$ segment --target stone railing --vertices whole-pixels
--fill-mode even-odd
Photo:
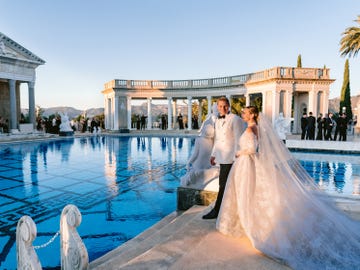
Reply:
[[[247,83],[252,83],[266,80],[279,79],[305,79],[307,80],[312,79],[317,80],[321,79],[326,80],[330,80],[329,69],[323,68],[306,68],[284,67],[276,67],[266,70],[248,74],[225,77],[213,78],[206,79],[184,80],[120,80],[118,79],[108,82],[104,85],[105,89],[111,89],[115,88],[124,89],[185,89],[190,88],[194,89],[199,88],[209,88],[237,86],[243,85]]]
[[[32,244],[35,238],[36,238],[37,230],[35,223],[29,216],[23,216],[18,222],[16,233],[17,263],[17,269],[22,269],[37,270],[42,269],[41,264],[35,251],[35,249],[43,248],[48,246],[48,244],[52,243],[59,233],[60,234],[61,262],[61,270],[80,270],[89,269],[89,260],[86,248],[76,229],[81,224],[81,213],[75,205],[68,205],[62,210],[60,221],[60,231],[54,235],[54,237],[47,243],[43,245],[34,247]]]

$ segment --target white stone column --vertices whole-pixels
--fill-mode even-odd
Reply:
[[[34,86],[35,82],[28,82],[28,94],[29,112],[29,120],[33,125],[33,129],[37,128],[36,127],[36,123],[35,108],[35,103]]]
[[[329,96],[329,90],[325,90],[324,92],[323,90],[323,101],[322,99],[323,104],[322,109],[323,107],[323,111],[322,112],[324,117],[328,112]]]
[[[286,90],[285,95],[285,112],[284,117],[287,118],[291,118],[291,114],[292,98],[292,91],[290,90]]]
[[[198,116],[198,120],[199,128],[202,124],[202,108],[203,104],[202,100],[199,99],[198,101],[199,103]]]
[[[275,119],[278,117],[279,113],[280,98],[279,91],[275,90],[273,90],[272,93],[272,100],[273,98],[272,107],[272,121],[273,125],[275,123]]]
[[[262,91],[262,113],[268,117],[270,116],[268,115],[267,114],[267,93],[266,91]]]
[[[208,108],[207,116],[208,116],[212,113],[212,109],[211,96],[207,96]]]
[[[317,114],[316,109],[316,100],[317,94],[314,89],[313,89],[309,91],[308,108],[308,113],[311,112],[312,112],[314,117],[316,117]]]
[[[173,115],[172,111],[173,101],[171,97],[169,97],[167,98],[168,104],[168,112],[167,116],[168,115],[167,119],[168,123],[168,128],[166,129],[171,130],[173,129],[172,124]]]
[[[229,104],[229,109],[231,112],[231,104],[232,106],[231,101],[231,95],[226,95],[227,100],[228,98]]]
[[[119,130],[119,97],[115,95],[113,99],[115,100],[113,101],[114,107],[114,115],[113,113],[114,117],[114,122],[113,126],[114,130]]]
[[[151,112],[152,98],[147,98],[147,116],[148,114],[147,118],[148,122],[147,120],[147,129],[152,129],[152,117]]]
[[[18,131],[18,122],[16,100],[16,87],[15,89],[16,81],[14,80],[9,80],[10,99],[10,126],[11,132],[14,131]]]
[[[192,97],[190,96],[187,97],[188,103],[188,120],[187,122],[188,128],[186,129],[191,130],[192,130]]]
[[[245,104],[246,108],[248,106],[250,106],[250,95],[246,93],[244,96],[245,96]]]
[[[298,92],[297,94],[294,90],[293,96],[294,94],[294,118],[293,133],[301,133],[300,123],[300,119],[302,115],[302,112],[299,112],[300,107],[299,105],[299,101]]]
[[[131,130],[132,126],[131,115],[132,110],[131,109],[131,97],[128,96],[127,99],[127,125],[129,130]]]

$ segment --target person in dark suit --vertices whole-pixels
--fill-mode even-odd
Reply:
[[[315,138],[315,126],[316,120],[314,116],[313,117],[312,112],[309,112],[309,115],[307,121],[307,132],[306,139],[310,140],[314,140]]]
[[[338,122],[339,136],[339,141],[346,141],[347,139],[347,118],[345,113],[342,113],[340,117],[339,118]]]
[[[332,119],[333,115],[334,114],[330,113],[326,115],[324,125],[324,140],[332,140],[332,131],[334,124],[334,120]]]
[[[307,130],[307,116],[306,112],[304,112],[301,118],[301,129],[302,131],[301,136],[301,140],[304,140],[306,136]]]
[[[317,119],[317,131],[318,129],[317,133],[316,140],[323,140],[323,135],[324,125],[325,119],[324,119],[322,114],[320,113]]]

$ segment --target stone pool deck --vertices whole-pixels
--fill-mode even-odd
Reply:
[[[290,268],[271,259],[252,247],[249,239],[245,236],[237,239],[225,236],[218,232],[215,228],[215,220],[203,220],[202,215],[208,212],[211,207],[201,206],[195,206],[184,212],[174,212],[146,231],[114,250],[94,261],[90,265],[90,269],[95,270],[136,269],[152,269],[156,270],[169,269],[175,270],[185,269],[189,270],[196,269],[205,269],[272,270],[290,269]],[[350,214],[355,219],[360,220],[360,199],[340,198],[335,199],[339,207]]]

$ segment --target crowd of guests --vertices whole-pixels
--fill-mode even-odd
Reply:
[[[132,115],[131,123],[131,127],[134,129],[141,130],[145,130],[147,126],[147,116],[143,114],[134,114],[136,115]],[[182,116],[184,115],[180,112],[176,118],[175,126],[174,129],[178,129],[182,130],[188,128],[188,121],[187,116]],[[153,127],[157,128],[158,127],[163,130],[167,130],[168,128],[168,116],[165,114],[161,114],[159,118],[159,122],[154,122],[154,123]],[[192,125],[192,129],[195,130],[199,129],[199,123],[198,116],[193,114],[191,124]],[[159,125],[154,125],[157,124]]]
[[[99,133],[103,128],[104,130],[104,123],[97,118],[95,117],[93,118],[88,118],[86,119],[82,118],[78,121],[76,120],[72,120],[70,121],[70,125],[73,131],[77,131],[83,133],[87,132],[92,133]],[[37,122],[37,130],[52,134],[59,134],[60,130],[60,126],[62,122],[60,116],[56,116],[52,118],[39,118]]]
[[[345,113],[341,113],[336,119],[333,114],[334,113],[329,113],[324,116],[320,113],[316,119],[310,111],[308,115],[305,111],[301,118],[301,131],[302,129],[301,138],[303,140],[330,140],[337,141],[335,140],[343,141],[347,141],[347,134],[348,126],[349,122]]]

